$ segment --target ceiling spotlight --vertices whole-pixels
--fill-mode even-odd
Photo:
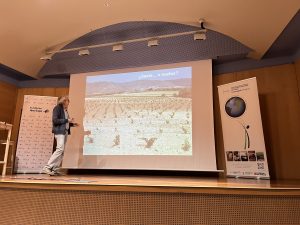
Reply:
[[[81,51],[80,49],[78,55],[81,56],[85,56],[90,55],[90,53],[88,49],[82,49]]]
[[[123,44],[115,44],[117,45],[113,45],[112,51],[122,51],[124,48]]]
[[[194,40],[205,40],[206,38],[206,31],[207,31],[205,27],[204,28],[204,24],[205,20],[201,18],[202,19],[199,19],[200,28],[201,30],[196,32],[194,35]]]
[[[157,46],[159,45],[159,40],[157,39],[152,39],[148,41],[148,47]]]
[[[42,60],[48,61],[52,59],[52,54],[46,54],[44,55],[39,59]]]
[[[206,30],[202,30],[204,31],[196,32],[194,35],[194,40],[205,40],[206,38]]]

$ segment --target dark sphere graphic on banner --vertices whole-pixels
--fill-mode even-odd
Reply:
[[[231,117],[235,117],[233,118],[239,117],[244,114],[244,113],[246,109],[246,104],[244,100],[242,98],[238,97],[232,97],[226,102],[225,106],[225,110],[227,114]]]

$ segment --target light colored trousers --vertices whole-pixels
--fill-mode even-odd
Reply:
[[[55,138],[57,143],[55,152],[53,153],[48,162],[46,166],[44,167],[46,167],[53,171],[58,171],[60,168],[63,158],[65,146],[67,140],[68,134],[64,134],[66,135],[55,135]]]

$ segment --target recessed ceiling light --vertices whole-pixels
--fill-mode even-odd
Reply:
[[[90,53],[88,49],[83,49],[79,51],[78,55],[83,56],[91,55],[90,54]]]
[[[152,39],[148,41],[148,47],[157,46],[159,45],[159,40],[157,39]]]
[[[194,35],[194,40],[206,40],[206,32],[196,32]]]
[[[124,49],[123,44],[117,44],[113,46],[112,50],[115,51],[122,51]]]

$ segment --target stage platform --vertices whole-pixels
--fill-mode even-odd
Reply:
[[[43,174],[26,174],[2,177],[0,181],[0,205],[1,211],[0,224],[129,224],[253,224],[300,224],[300,181],[279,181],[244,179],[225,179],[214,177],[160,176],[130,175],[71,175],[51,177]]]
[[[0,178],[0,187],[24,188],[37,189],[81,190],[110,191],[156,192],[197,193],[234,194],[281,195],[300,195],[300,181],[277,181],[236,178],[207,178],[195,177],[161,176],[113,175],[79,175],[49,176],[45,174],[20,174],[16,175],[8,176]]]

